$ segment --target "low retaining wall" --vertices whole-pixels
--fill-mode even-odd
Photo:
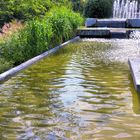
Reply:
[[[110,30],[108,29],[92,28],[87,28],[83,29],[78,29],[77,34],[77,35],[81,37],[82,38],[87,37],[91,38],[89,37],[93,38],[95,37],[96,38],[110,38]]]
[[[76,34],[82,38],[116,38],[123,39],[130,38],[130,34],[134,31],[139,31],[140,33],[140,29],[136,29],[122,28],[79,28],[77,32],[78,33]]]
[[[127,34],[126,33],[126,32],[121,31],[123,32],[119,32],[111,31],[110,39],[111,38],[124,39],[128,38]]]
[[[98,38],[121,38],[119,39],[129,38],[131,33],[131,32],[136,31],[140,31],[140,19],[101,19],[91,18],[87,18],[85,22],[85,27],[87,28],[83,28],[79,29],[77,34],[81,37]]]
[[[7,80],[11,77],[13,76],[22,70],[28,67],[42,59],[50,55],[51,54],[55,53],[57,51],[61,48],[69,44],[70,43],[77,41],[81,38],[80,37],[76,37],[72,39],[54,48],[39,55],[21,64],[20,65],[13,68],[1,74],[0,75],[0,83],[1,83]]]

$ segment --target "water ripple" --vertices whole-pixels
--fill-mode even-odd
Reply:
[[[43,60],[15,76],[0,86],[0,139],[16,139],[20,140],[24,139],[51,140],[59,139],[68,140],[89,140],[103,140],[126,139],[139,139],[140,137],[139,133],[140,129],[140,96],[135,92],[130,78],[130,74],[127,63],[128,57],[131,57],[139,55],[139,48],[134,46],[137,44],[131,40],[116,40],[94,39],[85,39],[80,42],[68,46],[48,58]]]

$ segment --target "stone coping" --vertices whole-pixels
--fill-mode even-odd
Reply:
[[[95,38],[110,38],[110,30],[108,29],[99,29],[101,28],[96,29],[92,28],[94,29],[87,29],[83,30],[85,29],[81,30],[80,29],[77,31],[77,35],[81,37],[82,38],[88,37]]]
[[[130,30],[135,31],[136,30],[140,30],[140,28],[116,28],[102,27],[91,27],[93,28],[89,27],[81,27],[77,29],[80,30],[117,30],[115,31],[120,30],[118,31],[125,30],[125,31]]]
[[[95,20],[102,21],[126,21],[128,19],[122,18],[123,19],[115,18],[106,18],[104,19],[97,19]]]
[[[57,51],[61,48],[69,44],[70,43],[74,42],[79,40],[81,38],[78,36],[74,38],[54,48],[39,55],[19,65],[13,68],[12,68],[9,70],[1,74],[0,75],[0,83],[2,83],[10,78],[22,70],[23,70],[35,63],[48,56],[51,54],[55,53]]]
[[[136,91],[140,92],[140,57],[138,58],[130,58],[128,62],[129,62],[129,64],[132,76],[134,84]]]
[[[125,28],[140,28],[140,19],[110,19],[112,18],[107,19],[103,19],[91,18],[87,18],[85,22],[85,26],[88,27],[109,27],[112,28],[110,27],[122,28],[120,27]]]

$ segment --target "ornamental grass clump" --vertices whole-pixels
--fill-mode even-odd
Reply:
[[[25,61],[41,53],[46,50],[48,50],[48,46],[50,42],[50,40],[52,36],[52,26],[49,24],[45,24],[47,23],[43,20],[35,20],[28,22],[24,29],[22,29],[18,32],[16,33],[10,38],[2,45],[2,56],[7,60],[13,61],[15,65],[16,65]]]
[[[13,66],[13,63],[9,61],[9,62],[3,58],[0,58],[0,72],[5,72],[3,71],[7,70]]]
[[[77,27],[81,25],[83,21],[83,19],[80,15],[79,13],[75,13],[70,9],[65,8],[67,7],[62,7],[58,8],[56,7],[51,10],[51,11],[47,13],[45,18],[46,18],[47,23],[51,23],[52,27],[53,37],[52,35],[54,41],[53,44],[55,43],[59,44],[67,40],[73,36],[74,35],[77,28]]]

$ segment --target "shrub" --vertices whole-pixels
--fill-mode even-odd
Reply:
[[[0,58],[0,73],[5,72],[3,71],[7,70],[13,66],[12,62],[7,62],[4,58]]]
[[[11,61],[16,65],[37,55],[49,49],[49,47],[52,47],[70,38],[74,33],[77,27],[82,23],[83,19],[79,14],[75,13],[68,9],[63,7],[59,7],[61,8],[56,8],[52,10],[48,13],[44,19],[35,19],[31,21],[26,24],[24,29],[22,29],[16,33],[15,33],[4,43],[2,43],[2,57],[4,57],[7,61]]]
[[[8,61],[11,60],[16,64],[18,64],[33,57],[38,54],[48,49],[48,44],[50,43],[50,39],[52,35],[52,29],[50,24],[45,24],[47,23],[43,20],[32,20],[34,21],[30,21],[26,26],[26,27],[17,33],[16,33],[10,38],[2,45],[2,56],[8,60]]]
[[[55,39],[57,43],[60,43],[66,40],[74,35],[75,31],[79,25],[81,25],[83,21],[83,18],[79,15],[81,14],[75,13],[71,10],[64,7],[59,7],[61,8],[56,8],[52,9],[48,14],[47,12],[46,18],[47,22],[51,23],[52,25],[53,34],[53,38]]]
[[[28,19],[28,20],[36,16],[46,15],[44,14],[49,10],[52,5],[51,1],[49,0],[8,0],[4,1],[6,0],[1,0],[0,5],[1,9],[0,7],[0,16],[2,17],[1,19],[5,21],[10,20],[14,18],[19,19]]]
[[[85,0],[71,0],[72,2],[72,6],[73,10],[82,14],[83,14],[84,9],[85,5]]]
[[[112,7],[113,1],[109,0],[88,0],[85,7],[84,11],[84,15],[87,17],[94,18],[106,18],[111,16],[112,14]]]
[[[0,23],[1,27],[4,23],[4,22],[8,22],[12,20],[10,19],[15,19],[26,20],[30,20],[35,17],[40,17],[44,16],[46,12],[50,10],[50,9],[56,5],[59,6],[66,5],[64,6],[70,7],[70,2],[67,1],[69,0],[0,0]]]
[[[27,20],[31,19],[35,17],[40,17],[44,15],[45,15],[46,12],[50,9],[51,5],[51,4],[50,0],[25,0],[27,1],[23,0],[19,0],[17,1],[18,0],[14,1],[14,5],[18,5],[19,6],[15,6],[13,13],[13,17],[17,19],[20,19]]]

